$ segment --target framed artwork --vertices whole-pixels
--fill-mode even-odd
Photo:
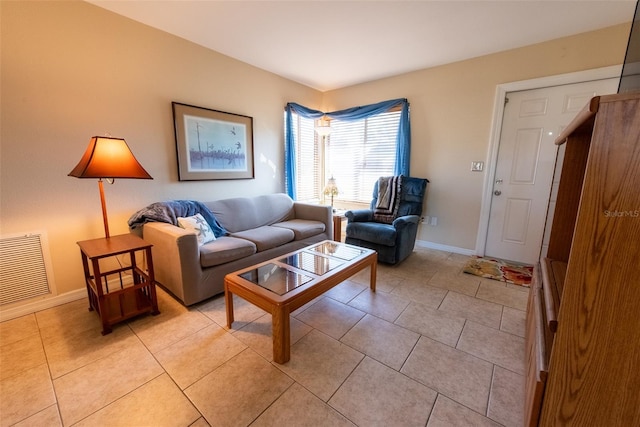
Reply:
[[[234,114],[210,109],[172,102],[179,177],[179,181],[200,180],[246,179],[254,178],[253,140],[252,117]]]

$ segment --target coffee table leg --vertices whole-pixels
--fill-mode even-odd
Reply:
[[[282,307],[274,307],[272,314],[273,353],[274,362],[281,364],[288,362],[290,359],[290,315],[288,306]]]
[[[370,272],[371,276],[370,277],[370,288],[374,293],[376,289],[377,268],[377,254],[373,259],[373,261],[370,266],[371,271]]]
[[[229,291],[228,286],[225,282],[225,301],[227,320],[227,326],[230,330],[233,322],[234,322],[233,301],[233,294]]]

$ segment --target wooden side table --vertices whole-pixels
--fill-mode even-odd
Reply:
[[[345,217],[345,210],[336,210],[333,214],[333,240],[341,243],[342,237],[342,222]]]
[[[112,331],[112,325],[135,316],[146,313],[159,314],[155,285],[155,280],[151,249],[152,245],[135,235],[129,234],[108,237],[77,242],[80,248],[89,301],[89,311],[95,310],[100,316],[103,328],[102,334],[106,335]],[[105,271],[101,270],[100,261],[107,258],[129,253],[130,265]],[[144,251],[147,265],[147,272],[137,265],[135,256],[137,251]],[[122,273],[128,271],[132,274],[133,284],[124,284]],[[109,282],[109,276],[117,276],[115,285]]]

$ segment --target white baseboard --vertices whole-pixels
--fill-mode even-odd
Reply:
[[[475,250],[474,250],[452,246],[444,245],[432,242],[420,240],[416,240],[416,245],[425,248],[433,249],[448,252],[464,255],[471,256],[476,254]]]
[[[87,298],[86,288],[82,288],[52,297],[45,298],[21,304],[4,309],[0,309],[0,322],[1,322],[44,310],[60,305],[75,301],[80,299]],[[416,240],[416,245],[420,247],[471,256],[476,254],[474,250],[445,245],[427,241],[420,240]]]
[[[82,288],[59,295],[15,305],[6,309],[0,309],[0,322],[12,319],[43,310],[74,301],[84,298],[87,298],[87,293],[86,288]]]

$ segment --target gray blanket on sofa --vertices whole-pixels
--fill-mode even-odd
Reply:
[[[151,204],[135,213],[129,218],[128,223],[130,230],[134,230],[140,227],[147,222],[164,222],[178,226],[177,217],[188,217],[200,213],[211,227],[216,238],[226,235],[227,231],[217,220],[212,212],[201,202],[189,200],[174,200],[172,201],[158,202]]]

